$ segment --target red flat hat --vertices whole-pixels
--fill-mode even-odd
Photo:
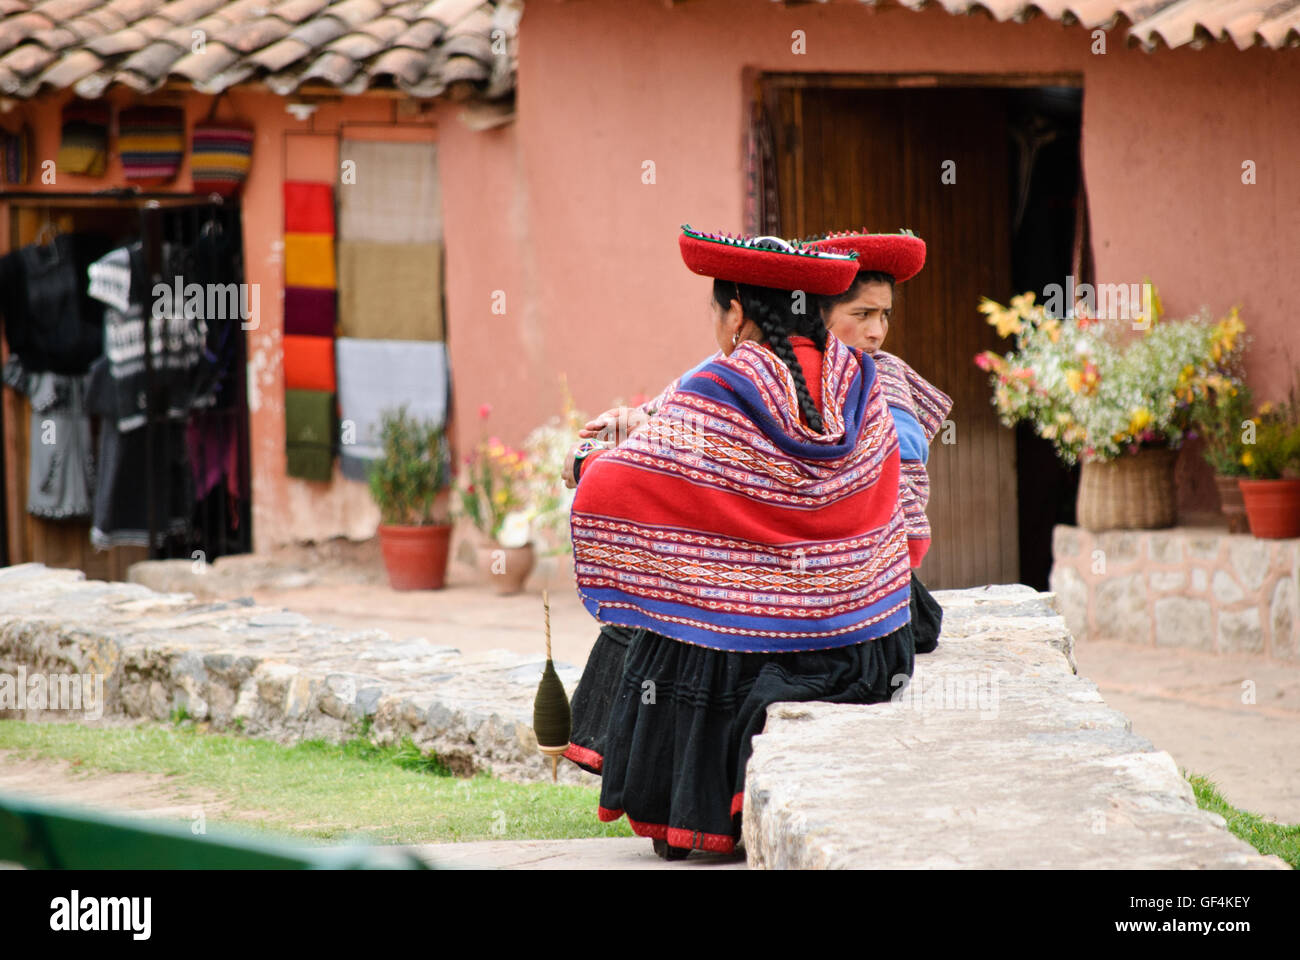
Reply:
[[[809,247],[842,251],[855,251],[858,255],[857,267],[862,271],[876,271],[892,275],[897,283],[902,283],[918,274],[925,263],[926,243],[907,230],[896,234],[870,234],[865,231],[859,232],[844,232],[834,233],[806,242]]]
[[[831,295],[844,292],[851,286],[860,268],[853,254],[847,250],[837,250],[831,245],[815,249],[797,241],[787,241],[773,237],[751,237],[704,233],[683,225],[679,245],[684,262],[695,273],[717,279],[777,289]]]

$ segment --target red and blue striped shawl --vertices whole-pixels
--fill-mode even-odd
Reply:
[[[952,407],[952,399],[923,378],[909,365],[895,355],[879,350],[873,356],[886,400],[893,414],[900,440],[901,472],[901,493],[912,567],[919,567],[930,546],[931,528],[926,513],[930,492],[927,464],[929,447]]]
[[[824,434],[816,434],[800,421],[793,379],[781,360],[766,347],[745,341],[729,356],[717,356],[684,376],[661,401],[654,416],[616,448],[585,466],[573,504],[571,522],[579,593],[587,609],[600,622],[645,628],[685,642],[735,652],[776,652],[835,648],[880,638],[909,621],[910,578],[906,530],[900,497],[899,439],[871,358],[829,337],[822,373]]]

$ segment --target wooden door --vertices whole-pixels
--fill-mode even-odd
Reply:
[[[987,378],[972,362],[980,350],[1006,348],[976,309],[981,295],[1005,301],[1010,296],[1009,177],[1005,108],[1001,90],[980,88],[874,89],[772,78],[762,84],[762,104],[771,125],[775,149],[780,234],[801,237],[833,230],[862,229],[886,233],[909,227],[927,242],[927,265],[920,275],[895,290],[895,314],[885,346],[954,399],[948,443],[937,437],[930,454],[932,546],[919,574],[928,586],[944,589],[1014,581],[1018,579],[1017,486],[1014,433],[998,424]]]

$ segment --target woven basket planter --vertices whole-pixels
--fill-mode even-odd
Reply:
[[[1087,462],[1082,465],[1077,502],[1077,524],[1093,532],[1115,529],[1158,529],[1172,527],[1176,522],[1176,499],[1173,468],[1179,452],[1166,448],[1150,448],[1107,462]]]

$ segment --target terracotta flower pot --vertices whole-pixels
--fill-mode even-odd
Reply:
[[[1263,480],[1240,478],[1238,481],[1243,498],[1251,534],[1257,538],[1280,539],[1300,537],[1300,479]]]
[[[1220,500],[1221,511],[1228,521],[1230,533],[1248,533],[1249,529],[1246,516],[1245,502],[1236,476],[1216,475],[1214,477]]]
[[[491,542],[477,547],[477,567],[485,583],[490,584],[498,595],[506,595],[520,592],[535,563],[535,552],[531,543],[521,547],[507,548]]]
[[[381,548],[391,587],[396,590],[419,590],[440,589],[444,587],[452,526],[448,525],[431,525],[413,526],[380,524],[378,528]]]

